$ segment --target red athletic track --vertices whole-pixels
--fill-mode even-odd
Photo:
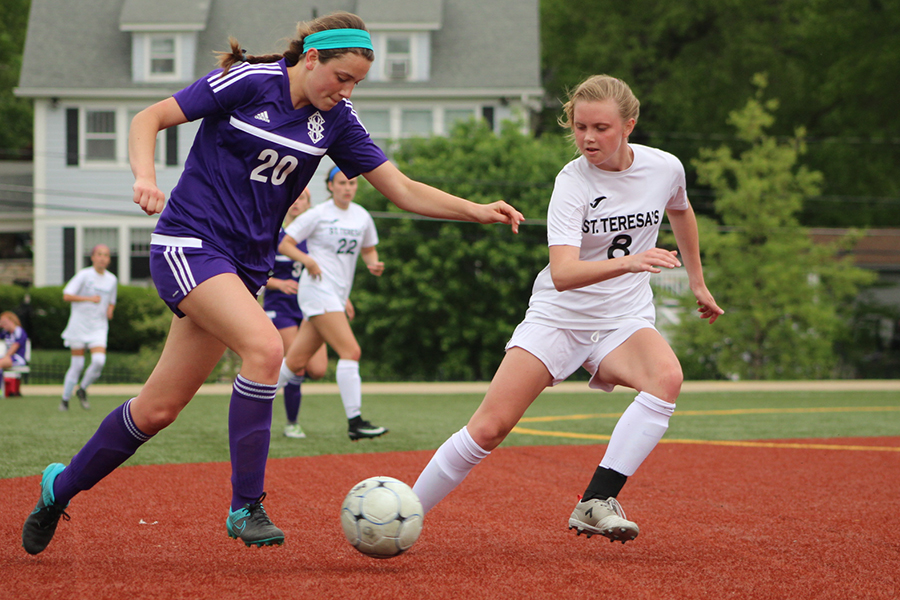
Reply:
[[[0,480],[0,599],[213,598],[491,598],[750,599],[895,599],[900,597],[900,451],[900,437],[809,441],[850,446],[894,447],[894,451],[714,446],[672,443],[660,445],[619,497],[643,533],[624,546],[599,537],[577,537],[566,528],[568,515],[602,453],[603,446],[501,447],[469,476],[463,485],[427,516],[422,537],[408,553],[390,560],[374,560],[357,553],[343,538],[337,514],[345,492],[360,479],[384,473],[412,483],[431,452],[333,456],[271,460],[268,468],[266,508],[288,537],[281,548],[248,548],[226,536],[224,522],[230,491],[228,464],[125,467],[74,500],[49,549],[35,558],[20,547],[21,524],[39,495],[38,477]]]

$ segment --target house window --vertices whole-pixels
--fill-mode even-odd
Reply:
[[[360,110],[356,110],[360,120],[368,132],[373,141],[386,153],[389,151],[389,142],[391,138],[391,119],[389,110]]]
[[[152,229],[148,228],[132,228],[130,231],[131,249],[130,256],[130,272],[132,281],[145,281],[151,279],[150,268],[150,250]]]
[[[171,35],[151,35],[146,38],[144,47],[145,57],[144,61],[145,76],[147,80],[160,81],[171,81],[179,79],[179,54],[181,45],[176,37]]]
[[[432,135],[433,131],[433,119],[431,110],[409,109],[401,111],[401,137],[427,137]]]
[[[174,75],[176,72],[176,48],[175,39],[170,37],[159,37],[150,39],[150,75]]]
[[[408,36],[391,36],[386,39],[385,72],[385,79],[395,81],[409,79],[411,74],[411,38]]]
[[[85,115],[85,160],[90,161],[116,161],[116,112],[112,110],[86,110]]]

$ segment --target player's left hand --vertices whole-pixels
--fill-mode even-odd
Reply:
[[[709,319],[710,324],[714,323],[720,315],[724,314],[724,310],[717,305],[715,300],[704,285],[702,289],[692,290],[697,299],[698,311],[702,319]]]
[[[510,224],[514,233],[518,233],[519,229],[519,224],[524,221],[524,216],[520,212],[504,201],[497,201],[492,203],[484,205],[478,205],[480,209],[476,216],[478,222],[484,224],[499,223]]]
[[[381,276],[384,271],[384,263],[380,261],[366,265],[368,269],[373,275],[377,276]]]

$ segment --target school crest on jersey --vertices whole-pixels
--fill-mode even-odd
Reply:
[[[317,143],[324,138],[324,128],[325,120],[320,113],[317,111],[308,118],[308,128],[309,138],[315,143]]]

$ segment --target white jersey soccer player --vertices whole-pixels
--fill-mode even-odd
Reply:
[[[666,209],[685,210],[689,205],[685,190],[685,176],[683,167],[677,158],[661,150],[630,143],[635,157],[633,166],[625,172],[605,171],[594,167],[582,156],[567,164],[557,176],[548,211],[548,246],[566,245],[580,247],[580,261],[596,261],[642,252],[655,247],[662,218]],[[624,317],[641,316],[652,323],[655,318],[648,272],[628,273],[583,287],[559,292],[554,286],[548,264],[537,276],[525,321],[578,330],[595,330],[599,325],[612,324]]]
[[[88,267],[79,271],[65,286],[63,290],[64,295],[87,297],[99,296],[99,302],[89,301],[77,301],[71,303],[71,313],[66,327],[61,335],[67,347],[88,347],[107,346],[109,324],[108,313],[109,306],[117,304],[117,276],[107,270],[101,274],[93,267]]]
[[[304,270],[300,277],[298,297],[301,309],[307,318],[323,313],[327,299],[331,297],[338,302],[336,310],[343,310],[352,288],[358,255],[362,249],[376,246],[379,242],[375,225],[368,211],[360,205],[351,202],[345,211],[334,204],[334,200],[329,200],[306,211],[286,227],[285,234],[295,239],[306,240],[307,252],[318,264],[323,272],[320,277],[314,277]]]
[[[654,326],[655,314],[649,280],[652,273],[681,266],[674,251],[656,247],[661,221],[667,214],[702,317],[714,321],[722,313],[703,281],[696,220],[686,194],[684,169],[678,159],[663,151],[627,142],[639,116],[639,103],[625,82],[601,74],[587,79],[572,92],[560,123],[570,131],[581,156],[565,166],[557,176],[548,211],[549,265],[538,274],[526,314],[506,346],[506,353],[481,404],[467,424],[439,448],[413,486],[427,512],[459,484],[474,467],[499,445],[543,390],[562,381],[581,367],[591,373],[590,387],[611,392],[619,384],[639,391],[615,426],[603,458],[568,521],[570,529],[623,542],[637,537],[638,525],[626,519],[616,495],[664,435],[684,378],[677,357]]]

